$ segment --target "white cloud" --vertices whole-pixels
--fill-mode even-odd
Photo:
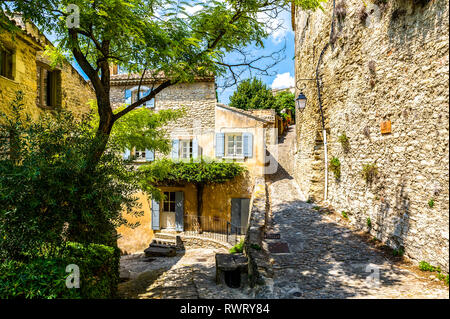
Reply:
[[[294,87],[295,83],[295,82],[293,75],[292,77],[289,72],[285,72],[287,73],[277,74],[277,75],[275,79],[273,80],[272,85],[271,84],[272,89],[280,89],[285,88]]]
[[[287,35],[293,33],[291,25],[291,16],[289,11],[285,10],[281,11],[276,18],[272,18],[264,13],[258,13],[258,20],[263,24],[265,24],[267,32],[271,33],[270,34],[270,38],[274,44],[279,44],[285,39]]]
[[[194,6],[187,6],[186,5],[185,10],[190,16],[191,14],[191,16],[195,14],[202,9],[203,9],[203,6],[198,4]]]

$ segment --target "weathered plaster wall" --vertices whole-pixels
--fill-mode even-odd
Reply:
[[[13,80],[0,76],[0,110],[7,112],[10,110],[10,104],[16,96],[16,92],[20,90],[24,93],[24,99],[23,101],[25,110],[35,118],[42,112],[42,109],[38,108],[36,104],[37,86],[37,75],[36,60],[49,65],[51,63],[42,55],[43,49],[43,45],[38,44],[28,37],[29,36],[16,34],[14,38],[2,29],[0,29],[0,41],[5,47],[14,52],[13,65]],[[67,61],[63,65],[57,66],[56,69],[61,71],[61,89],[59,93],[61,103],[60,108],[70,110],[77,116],[84,114],[90,110],[88,101],[96,98],[93,90],[77,71]],[[41,39],[41,43],[46,43],[46,39]]]
[[[444,0],[431,1],[423,6],[408,0],[389,0],[385,6],[379,6],[367,1],[367,18],[363,23],[358,15],[364,3],[354,0],[345,0],[345,18],[337,21],[335,42],[325,52],[320,68],[322,84],[321,89],[329,147],[328,158],[338,157],[341,164],[341,179],[337,180],[329,173],[329,203],[338,211],[347,211],[353,224],[367,230],[367,217],[372,221],[370,233],[395,248],[404,247],[405,254],[417,262],[423,260],[448,270],[449,232],[449,44],[449,2]],[[324,173],[322,133],[315,82],[306,81],[304,92],[308,99],[307,108],[296,118],[297,146],[295,158],[295,177],[304,192],[317,200],[323,200]],[[307,12],[296,11],[295,19],[296,53],[296,78],[313,78],[320,53],[329,39],[332,8],[332,0],[324,5],[325,11]],[[378,175],[372,184],[367,184],[361,177],[362,166],[371,163],[377,163]],[[346,153],[337,139],[344,132],[349,138],[350,150]],[[388,120],[392,122],[392,133],[381,135],[380,122]],[[429,199],[434,199],[434,208],[428,206]]]

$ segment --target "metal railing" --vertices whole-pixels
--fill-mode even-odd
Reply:
[[[237,226],[226,220],[217,217],[207,216],[185,215],[184,218],[184,235],[196,236],[229,243],[233,245],[238,243],[245,237],[246,231],[246,226]]]

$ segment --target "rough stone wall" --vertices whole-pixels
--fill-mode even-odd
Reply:
[[[163,90],[155,98],[155,110],[170,109],[178,109],[185,108],[186,114],[178,120],[171,123],[167,128],[168,132],[175,135],[192,135],[202,133],[203,135],[203,130],[214,130],[216,98],[215,93],[215,82],[212,81],[208,82],[203,82],[186,83],[174,85]],[[123,104],[125,100],[125,90],[130,89],[138,85],[117,85],[112,84],[111,91],[111,101],[114,109]],[[151,86],[148,83],[142,85]]]
[[[0,110],[8,112],[10,109],[10,104],[20,89],[24,94],[24,100],[23,100],[25,111],[35,118],[43,111],[36,106],[37,85],[37,73],[36,62],[38,61],[48,65],[51,63],[42,55],[44,44],[50,44],[45,38],[41,40],[42,44],[37,43],[27,35],[21,35],[17,34],[13,40],[11,35],[0,28],[0,41],[5,47],[14,52],[13,63],[13,80],[0,76]],[[60,90],[58,93],[60,104],[58,108],[66,109],[70,110],[78,116],[89,111],[90,108],[88,102],[91,99],[95,99],[94,91],[82,77],[67,61],[55,68],[61,72]]]
[[[377,5],[368,1],[365,9],[367,19],[361,18],[362,2],[355,0],[335,1],[343,15],[337,16],[333,43],[325,52],[320,68],[322,97],[328,143],[328,158],[337,157],[341,164],[341,177],[337,181],[329,171],[328,202],[338,211],[348,211],[351,222],[356,226],[367,229],[368,217],[371,223],[370,233],[394,248],[402,247],[406,255],[417,262],[424,260],[448,271],[449,247],[449,92],[449,2],[444,0],[437,0],[419,4],[409,0],[389,0],[386,5]],[[298,117],[296,127],[297,140],[295,159],[295,178],[304,192],[317,200],[323,200],[324,171],[322,130],[315,82],[306,80],[304,92],[308,99],[307,108]],[[324,4],[324,11],[306,12],[296,9],[295,16],[296,55],[296,78],[314,78],[317,62],[322,49],[329,40],[332,9],[332,0]],[[364,165],[374,163],[378,169],[378,173],[373,183],[366,183],[360,174]],[[346,153],[337,137],[344,133],[348,136],[350,148]],[[383,121],[391,121],[391,133],[381,134],[380,126]],[[429,206],[430,199],[434,199],[434,207]]]

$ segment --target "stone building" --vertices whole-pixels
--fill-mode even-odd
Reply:
[[[445,0],[424,1],[397,0],[364,2],[353,0],[337,0],[334,33],[330,36],[333,0],[323,4],[324,10],[309,11],[293,8],[293,27],[295,31],[295,79],[315,78],[319,58],[324,47],[330,42],[319,63],[320,85],[328,145],[328,163],[333,160],[335,170],[330,167],[328,174],[327,201],[335,210],[348,212],[350,220],[355,226],[364,229],[393,248],[404,250],[405,255],[417,262],[426,261],[448,271],[449,247],[449,3]],[[296,132],[295,177],[301,188],[310,198],[321,202],[324,198],[324,147],[316,81],[298,81],[298,87],[304,87],[303,92],[309,100],[302,114],[297,110]],[[335,179],[334,172],[339,170],[341,176]]]
[[[155,153],[151,150],[140,150],[132,149],[125,152],[124,157],[134,157],[136,165],[148,163],[162,157],[166,157],[176,160],[205,159],[230,160],[246,165],[247,171],[245,175],[223,184],[206,186],[203,192],[203,218],[209,225],[210,229],[202,229],[210,231],[223,231],[229,221],[242,229],[246,228],[249,204],[255,178],[264,174],[265,144],[272,143],[276,136],[273,129],[276,124],[273,110],[263,111],[255,114],[217,103],[216,97],[215,78],[198,78],[195,82],[178,84],[165,89],[144,106],[155,111],[166,109],[185,109],[184,116],[166,126],[168,137],[172,142],[172,150],[168,155]],[[137,217],[125,216],[131,222],[139,222],[139,226],[133,229],[123,226],[118,229],[121,236],[118,242],[120,248],[129,253],[141,251],[147,247],[155,235],[173,235],[193,230],[193,223],[197,221],[197,191],[194,185],[160,187],[167,197],[159,203],[143,194],[138,194],[144,215]],[[114,108],[135,102],[139,88],[142,95],[148,94],[152,88],[157,86],[165,78],[146,77],[140,82],[140,75],[116,74],[111,77],[111,99]]]
[[[10,111],[10,104],[16,96],[16,91],[22,91],[24,95],[24,109],[35,118],[43,111],[48,110],[69,109],[76,115],[80,115],[89,111],[90,107],[88,101],[95,98],[94,91],[88,83],[69,62],[65,61],[60,65],[52,68],[48,59],[44,53],[46,46],[52,46],[51,42],[31,23],[24,23],[18,14],[8,22],[21,28],[14,34],[0,27],[0,110],[6,112]]]

